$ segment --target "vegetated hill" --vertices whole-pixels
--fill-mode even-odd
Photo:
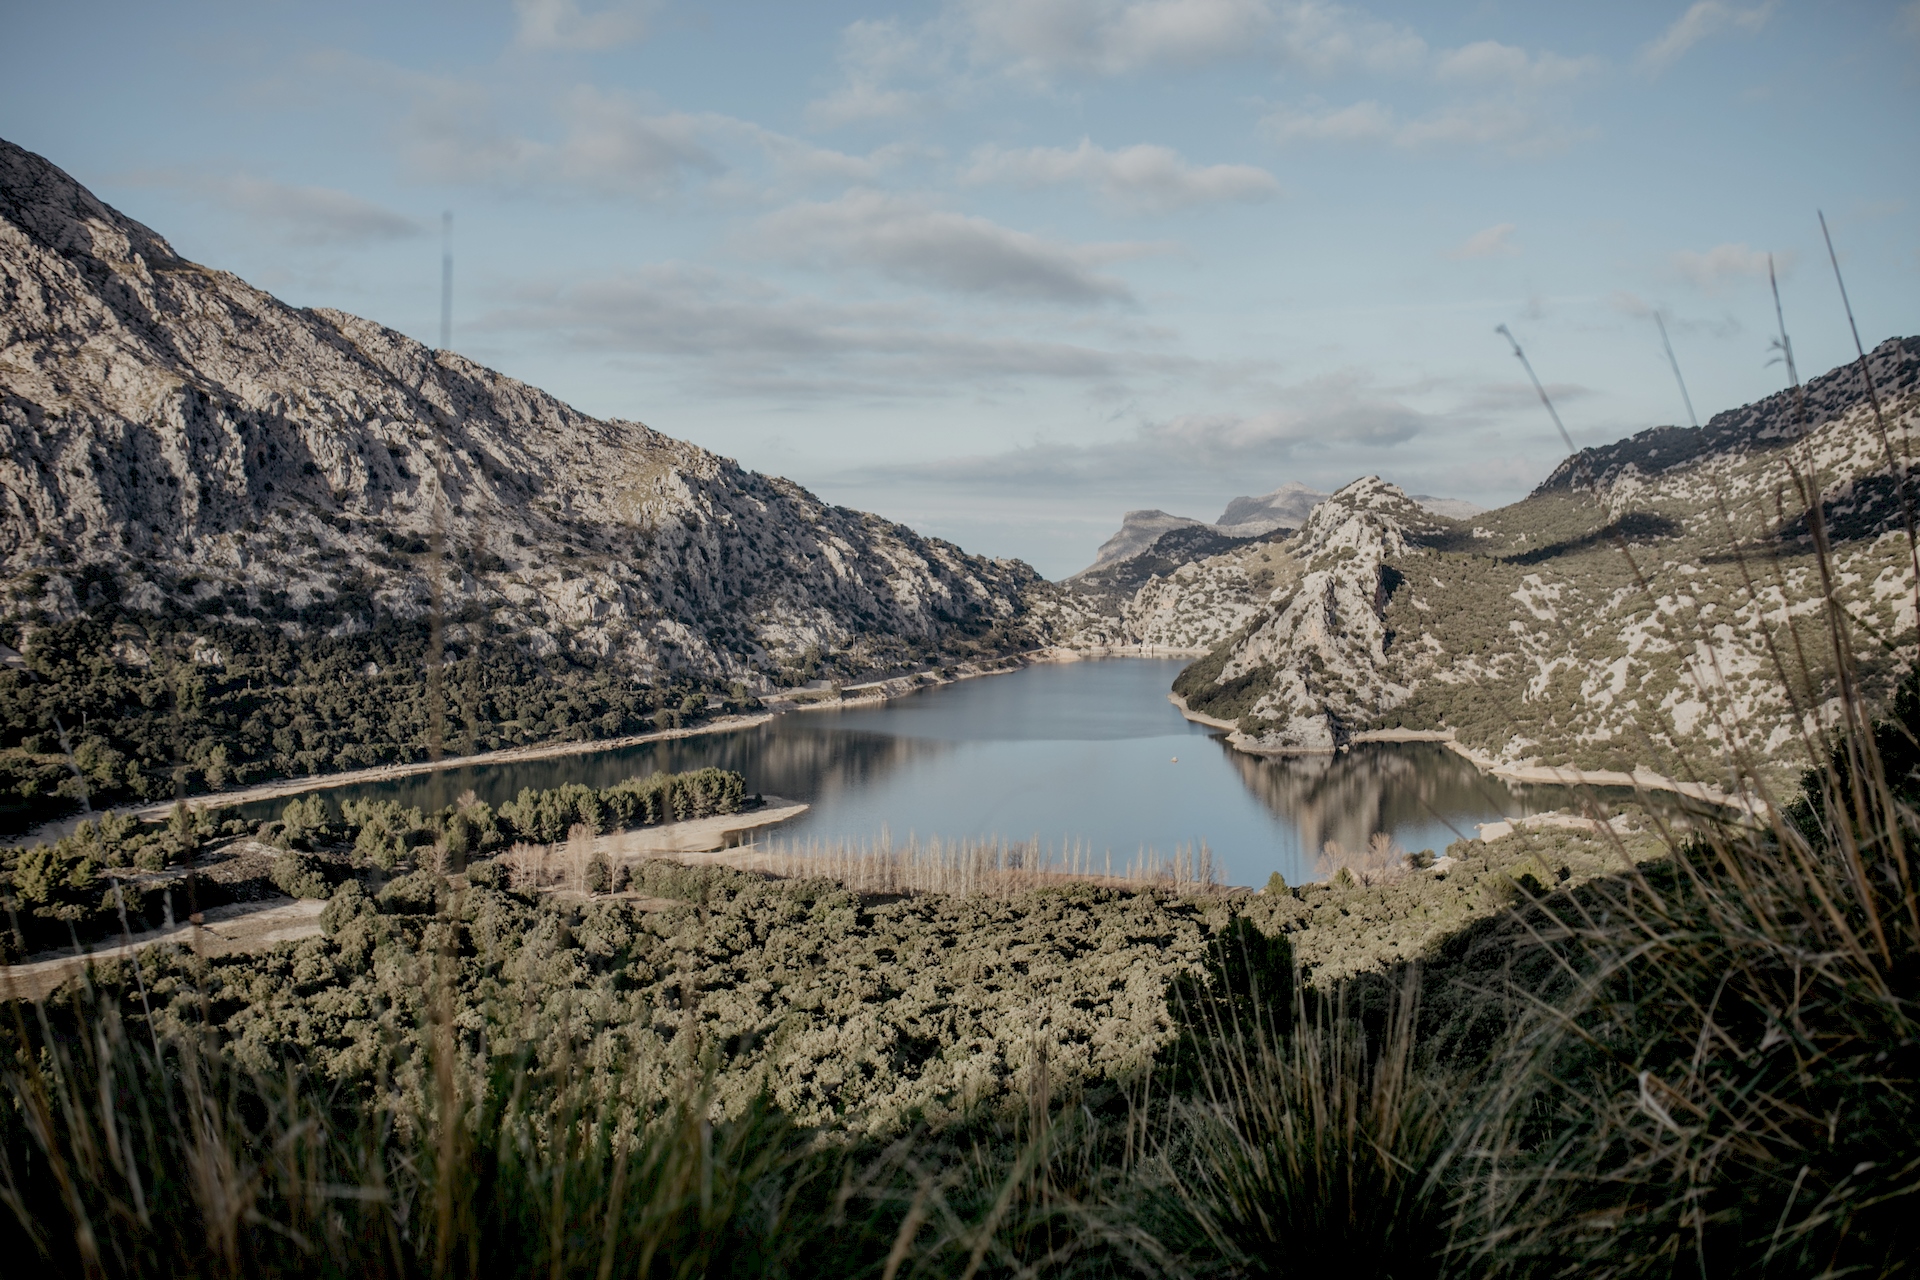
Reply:
[[[142,793],[269,772],[373,763],[421,751],[431,725],[469,746],[617,731],[651,708],[732,687],[736,699],[779,683],[953,661],[1018,645],[1024,594],[1041,581],[1024,563],[977,557],[631,422],[591,418],[537,389],[338,310],[293,308],[231,275],[181,259],[156,233],[109,208],[47,160],[0,141],[0,642],[25,653],[0,679],[0,807],[67,784],[74,754],[98,791]],[[430,706],[418,696],[437,658],[454,693]]]
[[[1698,432],[1665,428],[1571,457],[1526,500],[1462,523],[1434,515],[1375,477],[1337,491],[1280,550],[1292,564],[1266,601],[1175,685],[1193,709],[1240,722],[1235,745],[1265,751],[1331,750],[1359,731],[1379,728],[1446,729],[1497,762],[1602,769],[1644,768],[1731,784],[1745,771],[1777,782],[1806,764],[1802,735],[1831,714],[1833,651],[1818,616],[1822,577],[1794,476],[1810,474],[1821,496],[1836,591],[1856,621],[1846,640],[1872,691],[1883,692],[1916,655],[1915,568],[1899,494],[1920,422],[1920,338],[1886,341],[1868,357],[1890,432],[1881,436],[1857,365],[1716,418]],[[1190,567],[1194,577],[1230,571],[1224,558]]]

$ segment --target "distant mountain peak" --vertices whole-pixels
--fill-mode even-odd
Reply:
[[[1296,528],[1303,524],[1309,511],[1330,496],[1296,481],[1289,481],[1261,496],[1241,496],[1232,500],[1215,523],[1218,527],[1227,528],[1264,524],[1271,528],[1284,527]]]
[[[1126,512],[1119,530],[1101,545],[1092,564],[1082,574],[1129,558],[1149,549],[1161,535],[1174,529],[1205,525],[1201,521],[1155,509],[1140,509]]]

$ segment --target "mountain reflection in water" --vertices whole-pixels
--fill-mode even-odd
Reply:
[[[1375,833],[1391,833],[1406,849],[1442,848],[1455,839],[1475,836],[1474,825],[1497,815],[1514,815],[1579,805],[1569,789],[1516,784],[1482,774],[1471,763],[1437,743],[1363,744],[1341,754],[1262,759],[1227,749],[1222,750],[1249,789],[1276,818],[1292,822],[1304,850],[1319,850],[1330,840],[1349,850],[1361,849]]]
[[[600,788],[638,774],[713,766],[742,772],[749,791],[807,800],[814,808],[775,838],[794,842],[873,841],[881,835],[1040,841],[1051,848],[1074,843],[1121,866],[1144,849],[1170,856],[1181,845],[1209,844],[1230,883],[1259,885],[1276,869],[1294,884],[1314,877],[1317,854],[1330,838],[1351,849],[1384,830],[1409,849],[1441,848],[1482,821],[1567,806],[1574,800],[1564,788],[1511,786],[1482,776],[1460,757],[1431,744],[1366,746],[1343,755],[1267,760],[1232,752],[1218,733],[1184,721],[1166,697],[1183,663],[1162,659],[1113,659],[1038,666],[925,691],[868,709],[785,713],[764,726],[581,755],[469,767],[322,792],[331,802],[374,795],[430,809],[451,803],[469,790],[496,806],[526,787],[547,788],[573,781]],[[254,818],[279,812],[283,800],[246,807]]]

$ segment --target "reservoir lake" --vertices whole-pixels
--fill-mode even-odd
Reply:
[[[1079,847],[1119,869],[1149,850],[1167,859],[1179,848],[1207,845],[1225,882],[1259,887],[1276,870],[1292,885],[1319,878],[1315,861],[1326,840],[1356,849],[1383,831],[1408,850],[1441,850],[1482,822],[1577,805],[1569,788],[1509,783],[1487,776],[1439,744],[1365,744],[1338,755],[1266,759],[1227,748],[1223,732],[1187,722],[1166,698],[1182,660],[1114,658],[1031,665],[1007,674],[969,679],[861,708],[787,712],[760,726],[576,755],[463,767],[319,792],[336,812],[345,799],[379,797],[432,810],[470,792],[496,806],[525,788],[551,788],[571,781],[602,788],[636,775],[713,766],[743,773],[748,791],[806,801],[812,810],[760,839],[797,844],[908,838],[1036,840],[1048,850]],[[277,814],[285,798],[242,807],[250,817]]]

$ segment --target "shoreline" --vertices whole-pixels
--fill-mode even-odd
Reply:
[[[267,782],[244,788],[203,793],[124,810],[115,809],[79,814],[41,825],[22,834],[17,843],[24,847],[61,838],[83,821],[106,812],[127,812],[144,822],[164,821],[178,802],[194,810],[260,802],[371,782],[387,781],[470,766],[511,763],[609,751],[638,745],[757,727],[773,720],[774,711],[745,716],[725,717],[705,724],[607,739],[529,744],[431,761],[419,761]]]
[[[485,766],[599,753],[645,744],[759,727],[788,712],[850,709],[877,706],[914,693],[979,678],[1009,674],[1032,665],[1108,659],[1195,657],[1210,650],[1137,645],[1080,647],[1055,645],[1004,655],[994,667],[961,666],[945,677],[928,670],[842,686],[840,696],[803,698],[787,693],[761,699],[765,710],[749,715],[724,717],[704,724],[604,739],[530,744],[429,761],[420,761],[266,782],[242,789],[200,794],[126,810],[143,822],[163,821],[178,802],[195,809],[259,802],[473,766]],[[1516,782],[1570,786],[1601,786],[1663,791],[1752,814],[1758,812],[1758,802],[1711,785],[1687,782],[1639,768],[1631,773],[1503,764],[1457,741],[1454,730],[1380,729],[1356,733],[1338,748],[1262,750],[1248,746],[1236,723],[1191,710],[1182,696],[1169,690],[1167,699],[1186,720],[1225,733],[1230,749],[1262,759],[1335,754],[1354,744],[1435,742],[1467,760],[1484,774]],[[96,814],[83,813],[43,824],[9,842],[25,848],[59,839]]]
[[[1762,801],[1709,784],[1680,780],[1639,767],[1630,772],[1506,764],[1458,741],[1454,730],[1379,729],[1354,733],[1339,747],[1262,749],[1247,745],[1251,740],[1239,732],[1237,724],[1189,710],[1183,697],[1170,692],[1169,701],[1191,722],[1227,731],[1227,744],[1234,751],[1260,758],[1284,758],[1339,754],[1353,744],[1436,743],[1471,763],[1484,774],[1516,782],[1573,787],[1612,787],[1642,791],[1663,791],[1753,815],[1764,808]]]
[[[430,761],[414,761],[291,779],[274,780],[242,788],[203,793],[126,809],[114,808],[75,814],[40,825],[7,840],[7,844],[28,847],[57,840],[71,833],[81,822],[108,812],[127,812],[143,822],[163,821],[178,802],[196,810],[288,798],[365,783],[395,780],[458,768],[513,763],[611,751],[644,744],[759,727],[790,711],[825,710],[883,703],[907,694],[976,678],[1007,674],[1037,662],[1078,661],[1087,656],[1174,656],[1178,655],[1101,649],[1073,650],[1052,646],[1015,653],[998,660],[1011,664],[983,669],[969,665],[943,677],[929,670],[844,686],[840,697],[803,698],[776,694],[761,700],[766,710],[749,715],[724,717],[704,724],[604,739],[528,744]]]
[[[1637,767],[1630,772],[1611,770],[1584,770],[1560,767],[1501,764],[1483,753],[1459,743],[1448,730],[1445,747],[1490,775],[1525,783],[1540,783],[1573,787],[1581,786],[1630,788],[1637,791],[1667,791],[1704,802],[1753,814],[1761,812],[1764,803],[1753,797],[1729,792],[1715,785],[1684,781]]]
[[[1168,700],[1180,713],[1188,721],[1231,733],[1236,732],[1238,727],[1236,722],[1224,720],[1193,711],[1189,708],[1183,695],[1169,691]]]
[[[154,946],[180,942],[210,955],[259,950],[283,941],[298,941],[322,934],[319,918],[326,899],[277,897],[226,904],[175,925],[101,940],[100,944],[35,953],[12,965],[0,965],[0,1000],[22,995],[40,1000],[66,979],[90,964],[133,956]],[[760,808],[664,824],[615,830],[594,837],[594,850],[628,865],[655,857],[679,860],[700,856],[719,857],[740,847],[743,835],[789,823],[809,810],[809,804],[769,795]],[[548,845],[549,854],[565,845]]]

